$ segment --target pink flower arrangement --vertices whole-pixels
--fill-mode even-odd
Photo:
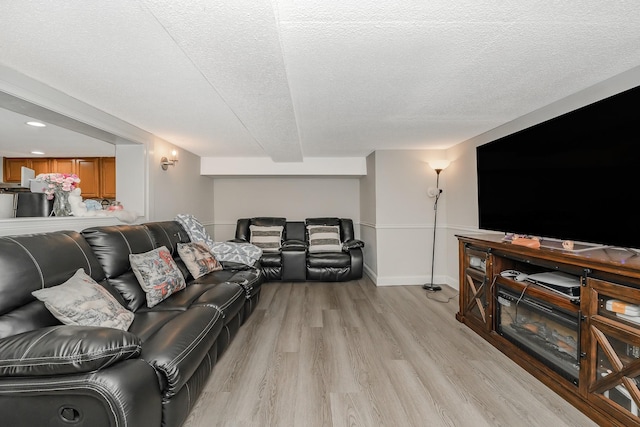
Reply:
[[[77,186],[80,181],[79,177],[75,174],[59,173],[45,173],[37,175],[36,180],[44,183],[47,185],[43,189],[48,196],[49,200],[54,198],[55,193],[60,191],[69,192],[73,191]]]

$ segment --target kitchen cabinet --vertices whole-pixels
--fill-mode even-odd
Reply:
[[[75,163],[75,159],[71,158],[55,158],[51,160],[51,168],[50,173],[61,173],[72,174],[76,173]]]
[[[104,157],[100,159],[100,197],[110,199],[116,199],[116,168],[115,157]]]
[[[77,174],[81,181],[79,186],[82,190],[82,198],[102,198],[115,199],[115,157],[86,157],[82,158],[4,158],[4,182],[20,182],[20,167],[25,166],[34,169],[36,175],[43,173],[58,173]]]
[[[3,170],[4,172],[3,182],[12,183],[19,183],[21,180],[21,167],[27,167],[34,170],[36,176],[41,173],[45,173],[50,172],[51,164],[50,159],[44,158],[4,158]]]
[[[76,173],[79,177],[81,181],[80,186],[83,198],[91,198],[102,197],[100,190],[101,189],[100,182],[100,158],[89,158],[87,159],[76,159],[75,162]]]

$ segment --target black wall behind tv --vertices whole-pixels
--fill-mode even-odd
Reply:
[[[640,90],[639,86],[481,146],[477,147],[477,162],[479,225],[481,229],[508,232],[634,248],[640,248],[640,181],[640,115],[637,111],[640,104]]]

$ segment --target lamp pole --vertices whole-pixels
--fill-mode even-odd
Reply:
[[[432,248],[431,271],[431,279],[429,284],[424,284],[423,288],[429,291],[433,291],[433,292],[441,290],[441,286],[437,285],[433,283],[434,275],[435,248],[436,237],[437,215],[437,209],[438,201],[442,191],[439,187],[439,176],[442,169],[440,168],[435,169],[437,175],[436,186],[436,192],[434,206],[434,216],[433,237]]]

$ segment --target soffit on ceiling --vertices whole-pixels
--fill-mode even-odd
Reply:
[[[427,2],[321,1],[261,0],[230,2],[156,0],[93,2],[74,0],[58,2],[28,0],[2,2],[0,12],[5,19],[0,30],[1,63],[201,156],[270,157],[275,161],[299,161],[304,157],[337,157],[364,156],[377,149],[445,149],[601,81],[640,65],[640,2],[581,1],[580,7],[562,2],[431,1]]]

